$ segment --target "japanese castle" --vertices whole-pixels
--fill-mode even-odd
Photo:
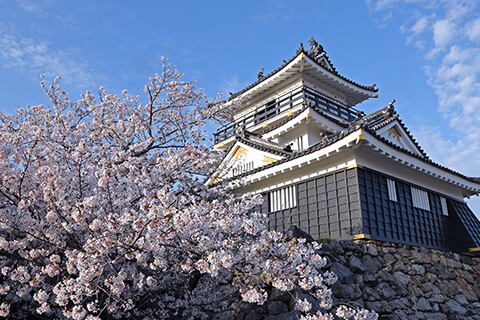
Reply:
[[[301,45],[294,56],[268,75],[264,75],[262,68],[256,82],[237,93],[232,94],[227,103],[241,99],[232,122],[219,128],[214,135],[215,148],[226,152],[220,170],[210,178],[209,184],[226,179],[237,193],[252,192],[263,195],[264,201],[258,210],[267,214],[270,228],[284,231],[294,224],[315,238],[350,239],[371,239],[471,254],[480,252],[480,222],[463,200],[480,192],[480,179],[466,176],[432,161],[411,134],[394,109],[394,101],[369,115],[355,108],[356,105],[370,98],[378,97],[375,86],[361,85],[339,74],[322,47],[312,37],[309,50]]]

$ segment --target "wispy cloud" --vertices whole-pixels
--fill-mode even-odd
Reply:
[[[18,37],[12,34],[7,33],[5,27],[0,26],[0,67],[7,69],[13,69],[20,73],[26,74],[31,77],[39,79],[39,74],[44,74],[47,79],[52,79],[57,76],[61,76],[64,83],[72,86],[76,89],[86,90],[84,88],[90,88],[100,80],[107,78],[103,74],[93,71],[87,62],[83,58],[73,51],[53,49],[49,42],[27,38]]]
[[[253,18],[258,21],[264,23],[270,23],[280,19],[281,20],[288,21],[292,19],[292,14],[289,8],[291,8],[285,0],[267,0],[262,3],[263,9],[260,13],[255,14]]]
[[[369,9],[373,15],[381,14],[385,11],[394,12],[402,12],[405,23],[400,26],[400,31],[405,34],[407,45],[412,45],[419,48],[424,57],[424,69],[428,79],[428,83],[434,90],[438,98],[438,109],[442,116],[449,124],[449,129],[436,127],[432,128],[421,127],[417,134],[425,149],[433,159],[468,174],[477,174],[480,163],[480,25],[480,18],[474,13],[478,11],[479,1],[434,0],[430,1],[422,0],[366,0]],[[437,150],[444,150],[440,154]]]
[[[224,94],[235,93],[242,89],[244,87],[246,87],[241,83],[240,82],[239,77],[235,75],[231,75],[233,76],[224,77],[220,86],[219,85],[220,89]]]
[[[50,7],[56,4],[54,0],[16,0],[16,1],[20,6],[22,8],[26,11],[32,14],[39,16],[43,16],[45,15],[45,11]]]

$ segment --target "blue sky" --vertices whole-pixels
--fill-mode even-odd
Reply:
[[[76,98],[87,89],[94,91],[101,86],[116,94],[127,88],[131,93],[141,93],[148,77],[161,70],[161,56],[166,55],[191,80],[197,80],[211,97],[220,92],[235,92],[254,82],[261,67],[268,74],[296,53],[301,41],[307,46],[312,35],[323,46],[334,65],[341,74],[361,84],[377,84],[380,97],[357,106],[368,113],[385,106],[394,98],[397,112],[420,144],[434,161],[471,176],[480,176],[480,1],[412,0],[345,0],[285,1],[281,0],[233,1],[134,1],[112,0],[99,1],[23,0],[0,0],[0,111],[9,114],[22,106],[49,103],[39,84],[41,73],[51,82],[58,75],[62,76],[62,86]],[[475,197],[468,201],[480,216],[480,199]]]

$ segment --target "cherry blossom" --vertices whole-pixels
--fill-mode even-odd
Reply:
[[[221,97],[208,98],[164,59],[164,67],[161,73],[151,78],[143,97],[131,95],[125,90],[119,95],[108,93],[102,86],[97,96],[88,91],[75,101],[61,89],[58,78],[49,86],[44,79],[41,84],[51,101],[51,106],[30,106],[18,110],[15,115],[0,114],[0,273],[0,317],[25,318],[40,314],[48,318],[87,319],[175,319],[180,318],[203,319],[228,308],[232,298],[241,297],[247,302],[264,304],[272,287],[286,291],[303,288],[317,298],[324,309],[332,308],[330,285],[336,281],[336,275],[322,271],[327,261],[317,254],[318,243],[306,243],[304,239],[289,239],[279,232],[265,229],[266,217],[253,209],[262,203],[262,197],[250,194],[234,195],[225,184],[206,185],[205,181],[214,171],[222,156],[208,147],[209,137],[203,128],[209,122],[217,123],[231,119],[232,106],[243,101],[233,101],[227,105],[220,102]],[[374,319],[373,313],[355,309],[353,313],[340,309],[336,314],[344,318]],[[320,317],[310,311],[311,303],[303,301],[297,304],[304,317]]]

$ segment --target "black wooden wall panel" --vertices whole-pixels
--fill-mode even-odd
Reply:
[[[328,237],[336,239],[352,239],[354,234],[361,233],[362,228],[361,224],[362,222],[358,191],[358,180],[354,169],[346,170],[341,170],[295,184],[297,192],[297,207],[275,212],[268,212],[269,205],[264,203],[269,201],[268,193],[263,196],[265,200],[261,210],[268,213],[269,221],[269,228],[284,231],[292,225],[296,225],[301,229],[309,233],[315,238],[321,238]]]
[[[358,174],[363,222],[363,233],[370,234],[374,240],[386,241],[460,252],[468,251],[468,246],[473,244],[471,238],[459,218],[459,214],[469,209],[466,205],[455,200],[447,198],[449,215],[443,215],[441,204],[441,194],[412,185],[407,182],[388,177],[395,181],[398,201],[389,200],[387,181],[387,176],[369,169],[359,169]],[[427,192],[429,200],[430,210],[419,209],[413,205],[411,190],[412,186]]]

